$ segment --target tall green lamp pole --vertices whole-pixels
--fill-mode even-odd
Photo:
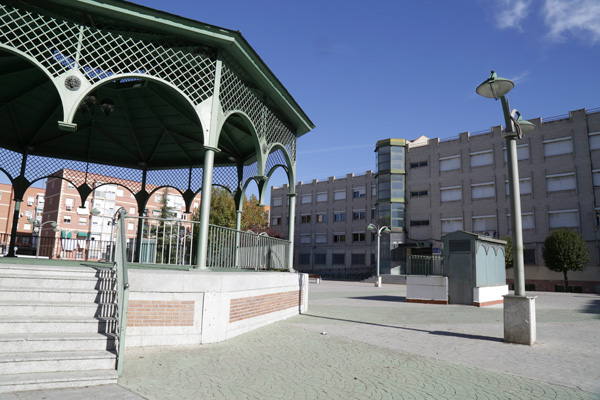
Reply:
[[[367,226],[367,230],[376,233],[377,237],[377,251],[376,272],[377,276],[376,277],[375,287],[381,287],[382,285],[380,273],[380,239],[382,234],[389,234],[391,231],[389,227],[385,226],[380,227],[372,223]]]
[[[511,112],[508,99],[505,95],[514,88],[514,83],[507,79],[498,77],[496,73],[492,71],[490,77],[477,87],[476,92],[483,97],[501,100],[505,123],[505,135],[509,176],[513,253],[514,279],[514,288],[515,298],[505,298],[505,340],[514,343],[533,344],[535,340],[535,307],[534,298],[526,298],[525,293],[525,287],[521,209],[519,179],[517,151],[516,138],[521,139],[523,135],[535,129],[535,125],[522,119],[520,114],[516,109]],[[519,315],[518,306],[518,301],[527,301],[528,315]],[[528,331],[520,328],[523,322],[529,326],[529,335],[520,333]],[[513,302],[517,306],[511,312]]]

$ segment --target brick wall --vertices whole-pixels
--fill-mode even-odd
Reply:
[[[133,300],[129,302],[127,326],[132,327],[165,326],[193,326],[194,322],[195,301],[157,301]]]
[[[302,297],[302,291],[291,291],[258,296],[247,297],[235,299],[231,299],[230,304],[230,323],[279,311],[294,307],[298,307],[303,304]]]

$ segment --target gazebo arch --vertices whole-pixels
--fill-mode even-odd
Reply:
[[[15,193],[22,193],[34,181],[47,176],[67,177],[77,186],[83,201],[92,191],[90,176],[102,176],[102,182],[120,184],[134,193],[141,214],[153,187],[170,185],[183,194],[187,210],[196,193],[202,191],[198,268],[206,266],[206,246],[211,187],[214,183],[238,191],[251,177],[265,183],[269,169],[278,164],[285,165],[291,181],[295,175],[296,139],[315,126],[239,32],[212,26],[132,4],[113,0],[97,1],[73,0],[66,8],[62,0],[24,0],[11,5],[0,4],[0,124],[3,130],[0,140],[0,169],[6,172],[15,187]],[[237,129],[240,123],[251,144],[244,149],[241,157],[232,157],[232,147],[219,142]],[[29,87],[18,82],[27,82],[29,72],[48,82],[38,87]],[[32,64],[37,72],[10,70],[22,62]],[[274,148],[283,151],[285,163],[271,162]],[[32,113],[32,109],[45,111]]]

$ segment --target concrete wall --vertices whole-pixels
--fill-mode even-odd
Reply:
[[[448,278],[440,276],[417,276],[412,275],[407,276],[406,285],[407,285],[406,292],[407,293],[406,300],[408,302],[440,304],[448,304]]]
[[[219,342],[268,324],[296,315],[307,310],[308,302],[308,276],[304,274],[296,274],[272,272],[226,272],[129,270],[130,289],[126,344],[128,347],[194,344]]]
[[[474,305],[480,307],[503,303],[503,296],[508,294],[508,285],[501,285],[497,286],[477,287],[473,288],[473,299]]]

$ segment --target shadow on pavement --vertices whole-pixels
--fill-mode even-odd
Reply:
[[[596,299],[598,300],[594,300],[587,304],[586,308],[581,312],[585,313],[594,314],[598,314],[597,318],[600,318],[600,299]]]
[[[421,329],[398,326],[380,324],[362,321],[350,320],[331,317],[321,316],[310,314],[304,313],[301,315],[310,317],[346,322],[389,328],[397,329],[420,332],[441,336],[447,336],[467,339],[478,340],[482,340],[498,342],[504,342],[503,338],[479,335],[474,335],[455,332],[447,331],[433,331]]]
[[[354,297],[351,297],[348,299],[365,300],[385,301],[390,302],[406,302],[406,297],[402,296],[380,295],[378,296]]]

